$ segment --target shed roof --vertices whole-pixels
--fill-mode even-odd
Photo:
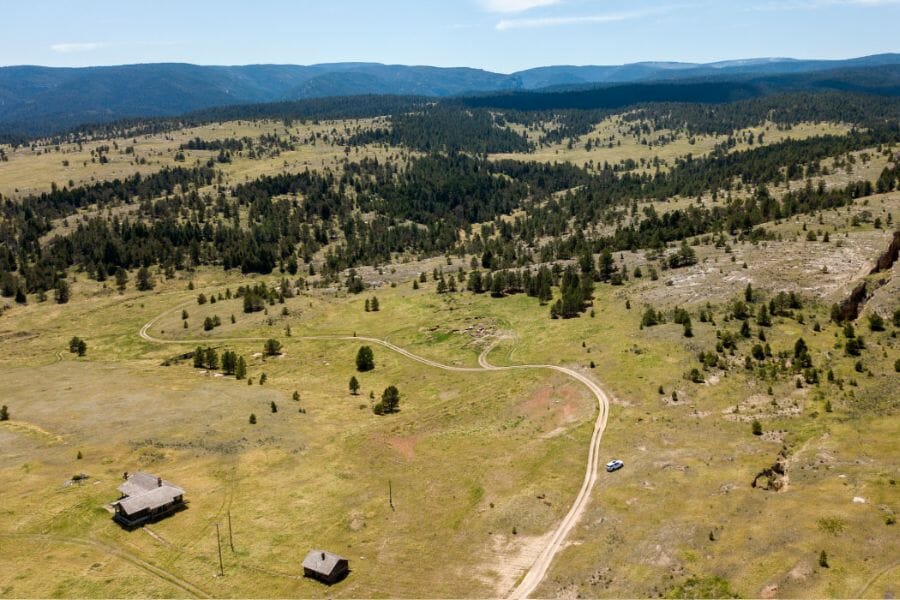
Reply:
[[[171,503],[178,497],[183,495],[184,491],[179,487],[164,484],[145,492],[133,496],[129,496],[117,502],[125,514],[131,515],[146,509],[155,509]]]
[[[127,477],[129,478],[116,489],[126,496],[135,496],[159,487],[160,480],[165,485],[172,487],[178,487],[165,480],[161,480],[157,476],[144,472],[134,472]]]
[[[326,551],[313,549],[309,552],[301,564],[305,569],[309,569],[317,573],[324,575],[331,575],[335,568],[341,562],[347,560],[335,554]]]

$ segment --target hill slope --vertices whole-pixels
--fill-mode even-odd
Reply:
[[[22,66],[0,68],[0,133],[39,134],[73,127],[90,122],[105,122],[132,117],[172,116],[213,107],[337,96],[385,94],[445,97],[464,94],[538,90],[542,88],[708,80],[748,80],[761,77],[800,77],[806,87],[826,73],[842,69],[843,79],[833,87],[863,91],[867,83],[860,84],[846,74],[851,71],[900,65],[900,55],[887,54],[840,61],[805,61],[786,59],[756,59],[707,64],[651,62],[617,66],[551,66],[504,74],[469,68],[446,68],[365,63],[337,63],[306,66],[286,65],[208,66],[169,63],[79,68],[58,68]],[[790,88],[790,82],[774,84]]]

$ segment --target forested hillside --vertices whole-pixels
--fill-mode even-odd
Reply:
[[[351,135],[336,135],[331,142],[347,149],[340,167],[264,176],[229,187],[222,185],[214,160],[192,168],[166,168],[154,174],[73,187],[4,201],[0,269],[4,295],[44,294],[58,286],[73,265],[100,280],[117,272],[158,265],[168,272],[211,264],[248,273],[319,271],[331,279],[347,268],[388,262],[396,255],[491,254],[490,268],[522,267],[608,251],[664,248],[667,243],[699,235],[766,235],[753,229],[765,221],[844,205],[877,191],[871,180],[827,187],[816,179],[829,172],[827,162],[875,148],[888,157],[900,139],[897,101],[888,98],[830,93],[777,96],[713,106],[681,103],[641,104],[624,116],[626,122],[696,134],[730,132],[764,121],[786,128],[814,117],[859,125],[848,134],[792,139],[734,151],[730,138],[707,157],[686,156],[655,172],[607,164],[584,168],[569,164],[488,158],[488,153],[530,149],[554,136],[574,143],[606,112],[573,110],[505,113],[440,106],[411,107],[405,99],[371,98],[371,111],[396,110],[383,124]],[[46,238],[56,225],[88,205],[99,211],[133,205],[123,217],[81,219],[67,234]],[[204,140],[196,138],[179,148],[218,152],[219,165],[245,149],[241,140]],[[354,159],[354,148],[364,144],[389,145],[423,152],[403,159]],[[706,194],[715,201],[658,213],[653,207],[636,214],[636,201],[699,198]],[[535,139],[513,129],[510,123],[533,124],[554,121],[556,128]],[[896,162],[878,179],[878,192],[896,188]],[[327,103],[301,106],[302,110],[322,109],[330,116],[343,110]],[[793,184],[791,192],[776,196],[769,188]],[[585,236],[586,230],[606,233]],[[295,142],[278,142],[288,149]]]

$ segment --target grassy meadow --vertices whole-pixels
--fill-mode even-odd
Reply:
[[[207,140],[250,137],[256,145],[261,135],[274,136],[285,142],[296,138],[295,150],[282,150],[276,155],[267,153],[251,159],[247,150],[233,153],[232,162],[216,165],[224,173],[223,184],[235,184],[261,176],[287,172],[301,172],[306,169],[340,168],[344,159],[359,160],[365,157],[383,159],[389,155],[407,155],[408,151],[397,148],[388,149],[376,145],[364,146],[347,153],[344,146],[335,143],[337,138],[371,128],[379,122],[375,119],[294,122],[289,125],[274,121],[230,121],[171,131],[110,140],[99,139],[78,144],[70,143],[53,144],[48,141],[31,146],[5,147],[9,160],[0,166],[0,193],[7,197],[21,197],[50,190],[52,184],[62,187],[131,176],[136,172],[147,174],[159,171],[162,167],[191,166],[217,158],[218,150],[183,150],[184,161],[175,160],[179,147],[196,138]],[[105,147],[110,149],[102,153],[108,162],[100,162],[98,150]]]
[[[655,169],[653,162],[658,159],[663,170],[674,165],[676,160],[687,156],[702,157],[712,152],[716,145],[726,141],[727,135],[703,135],[689,136],[682,132],[676,132],[666,129],[652,130],[652,124],[645,123],[653,132],[634,136],[629,130],[633,124],[624,120],[621,115],[613,115],[596,124],[591,132],[582,136],[579,142],[570,147],[567,140],[542,146],[530,153],[499,153],[490,155],[494,159],[535,160],[545,162],[568,162],[583,167],[593,166],[599,168],[605,163],[616,165],[629,159],[638,163],[638,172],[654,173]],[[845,135],[852,127],[838,123],[800,123],[787,130],[780,129],[771,123],[764,123],[756,127],[751,127],[734,132],[737,142],[731,151],[736,152],[760,146],[759,142],[752,146],[748,141],[751,134],[756,141],[762,133],[763,145],[777,143],[790,138],[797,140],[822,135]],[[539,129],[510,124],[518,133],[526,133],[536,141]],[[602,143],[586,147],[587,139],[594,140],[599,139]],[[544,128],[555,129],[555,123],[543,123]]]
[[[625,460],[624,470],[600,474],[590,504],[536,593],[541,597],[646,597],[738,594],[745,597],[884,597],[900,589],[900,543],[893,519],[899,510],[898,329],[891,324],[900,266],[871,278],[878,288],[855,326],[867,346],[860,358],[844,355],[844,331],[828,319],[831,304],[844,298],[890,243],[891,228],[876,228],[873,219],[900,219],[900,192],[869,197],[852,206],[764,225],[779,238],[763,242],[694,240],[698,264],[650,278],[647,252],[615,254],[633,275],[621,286],[597,284],[592,310],[574,319],[554,321],[534,297],[436,293],[433,269],[455,275],[471,258],[400,259],[393,265],[357,269],[372,287],[357,296],[338,288],[310,287],[257,313],[245,314],[236,288],[259,282],[273,284],[287,275],[253,276],[207,267],[167,279],[154,268],[155,290],[135,292],[133,272],[125,293],[72,272],[70,303],[0,300],[0,393],[11,419],[0,424],[0,597],[500,597],[511,591],[569,509],[581,482],[597,406],[587,389],[561,374],[543,370],[458,372],[435,369],[374,345],[376,369],[358,374],[353,361],[362,341],[309,338],[354,335],[380,338],[445,365],[474,368],[486,347],[493,365],[560,364],[587,374],[607,389],[613,403],[600,455]],[[21,148],[0,169],[0,192],[10,196],[75,182],[153,171],[173,161],[175,147],[191,138],[328,134],[350,123],[299,124],[232,122],[136,139],[134,156],[110,152],[110,164],[91,163],[90,144],[43,153]],[[796,292],[805,302],[793,317],[776,317],[763,334],[777,357],[803,337],[817,366],[831,368],[836,380],[799,384],[791,374],[768,380],[742,362],[761,330],[751,318],[753,339],[743,340],[728,369],[705,369],[698,384],[686,377],[701,351],[713,351],[722,331],[737,332],[741,322],[726,316],[726,305],[742,296],[748,282],[757,293],[751,312],[779,292]],[[188,510],[129,533],[113,523],[109,507],[125,470],[156,473],[185,488]],[[545,148],[520,158],[581,163],[704,154],[722,139],[699,137],[650,148],[627,138],[616,148]],[[226,184],[280,171],[340,165],[345,148],[320,140],[279,156],[224,164]],[[300,563],[310,548],[328,549],[350,559],[350,577],[331,588],[303,578]],[[236,352],[247,359],[248,380],[238,380],[176,358],[200,345]],[[762,124],[766,142],[847,131],[841,124],[799,125],[787,133]],[[752,486],[755,476],[782,457],[787,468],[779,492]],[[401,392],[400,412],[377,417],[371,408],[389,384]],[[668,323],[642,329],[640,316],[648,305],[667,312]],[[693,316],[693,338],[671,320],[676,305]],[[596,136],[621,135],[622,121],[614,117],[597,125]],[[869,331],[865,316],[875,309],[887,319],[886,331]],[[875,177],[885,163],[877,157],[854,170]],[[406,150],[372,146],[359,151],[380,158]],[[73,335],[87,341],[86,357],[68,352]],[[263,356],[263,340],[280,340],[281,355]],[[187,150],[187,166],[217,153]],[[852,174],[837,168],[827,184],[840,185]],[[716,323],[700,322],[697,313],[709,303]],[[217,523],[223,550],[224,576],[218,576]],[[694,200],[677,199],[656,208],[661,212]],[[362,384],[358,396],[347,390],[351,375]],[[139,330],[152,321],[147,333],[165,344],[141,339]],[[379,299],[379,312],[363,308],[372,295]],[[207,318],[219,317],[222,326],[204,331]],[[412,288],[419,272],[428,273],[426,282]]]

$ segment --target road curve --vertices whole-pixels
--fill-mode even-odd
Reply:
[[[505,366],[496,366],[488,363],[487,356],[497,342],[486,347],[478,357],[479,367],[463,367],[447,365],[415,354],[386,340],[364,336],[348,335],[322,335],[318,336],[295,336],[296,340],[329,340],[362,341],[379,345],[421,364],[446,371],[463,372],[505,371],[535,369],[543,369],[557,371],[578,381],[587,387],[597,399],[599,411],[594,427],[589,448],[584,478],[580,489],[569,511],[554,531],[547,544],[509,597],[516,600],[528,598],[543,580],[553,560],[563,546],[563,542],[579,520],[589,501],[591,492],[597,480],[600,462],[599,445],[607,424],[609,409],[609,399],[603,389],[589,377],[570,368],[548,364],[532,364]],[[162,344],[207,344],[213,342],[234,342],[261,341],[269,338],[256,337],[168,340],[154,337],[148,331],[163,315],[182,307],[178,306],[155,317],[140,329],[139,336],[147,342]]]

